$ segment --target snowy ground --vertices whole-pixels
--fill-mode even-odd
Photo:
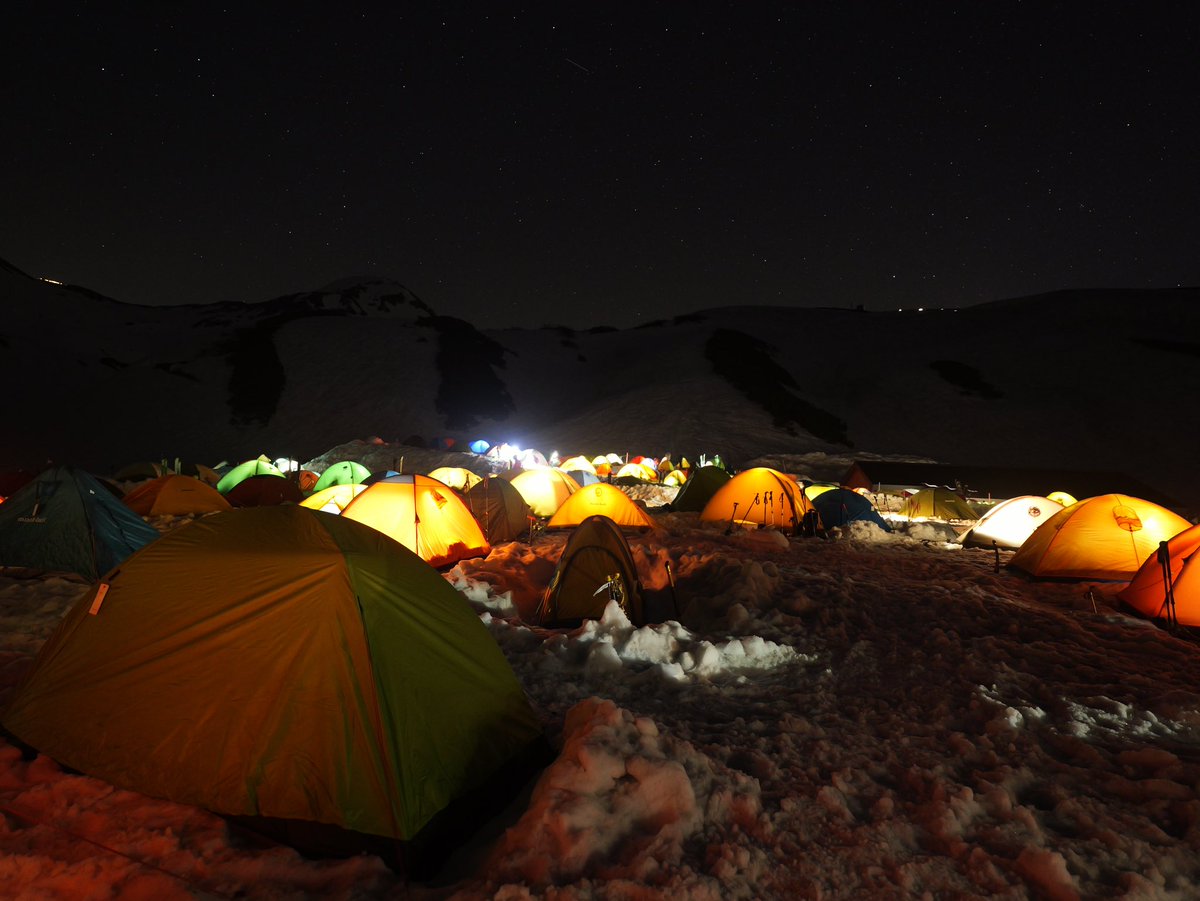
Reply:
[[[617,609],[573,634],[530,629],[521,621],[548,580],[566,535],[542,535],[534,546],[510,544],[446,573],[484,618],[518,674],[559,753],[493,846],[472,848],[430,883],[405,884],[374,857],[313,862],[284,847],[249,846],[208,812],[140,796],[0,745],[0,896],[47,899],[279,898],[671,898],[1186,899],[1200,892],[1200,664],[1196,645],[1116,610],[1109,585],[1039,584],[994,568],[992,551],[960,549],[934,524],[891,536],[869,527],[826,541],[701,527],[694,514],[669,514],[662,534],[632,541],[644,579],[661,604],[671,599],[664,563],[672,563],[679,620],[634,630]],[[0,575],[0,704],[64,611],[86,588],[78,580]]]

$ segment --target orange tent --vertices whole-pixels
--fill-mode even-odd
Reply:
[[[548,522],[547,529],[570,528],[580,525],[587,518],[594,515],[604,515],[621,528],[656,529],[657,525],[647,512],[617,487],[607,483],[595,483],[579,490],[566,499]]]
[[[397,475],[372,484],[345,507],[341,516],[366,524],[388,535],[434,566],[446,566],[462,559],[486,555],[491,550],[477,521],[456,494],[441,482],[422,475]]]
[[[1083,500],[1056,513],[1034,531],[1013,556],[1009,564],[1036,577],[1129,581],[1145,560],[1157,550],[1158,544],[1189,528],[1191,524],[1180,516],[1149,501],[1117,494],[1107,494]]]
[[[1188,626],[1200,626],[1200,552],[1200,525],[1196,525],[1177,534],[1167,541],[1167,551],[1177,623]],[[1118,592],[1118,598],[1145,615],[1154,618],[1165,617],[1167,612],[1164,608],[1166,596],[1161,562],[1156,551],[1147,557],[1128,586]]]
[[[168,474],[151,480],[140,485],[123,498],[123,502],[134,512],[142,516],[173,515],[185,515],[232,510],[230,502],[213,487],[191,476]]]
[[[580,486],[572,477],[561,471],[546,467],[537,469],[524,470],[510,481],[528,504],[533,514],[539,517],[551,517],[569,496],[579,490]]]
[[[743,471],[721,486],[706,503],[700,514],[701,521],[798,530],[805,514],[813,508],[796,482],[783,473],[767,467],[758,467]]]

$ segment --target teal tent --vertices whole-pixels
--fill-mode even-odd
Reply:
[[[137,550],[158,538],[159,533],[118,499],[93,476],[73,467],[61,466],[48,469],[0,505],[0,565],[27,567],[49,571],[74,572],[94,580],[121,563]]]

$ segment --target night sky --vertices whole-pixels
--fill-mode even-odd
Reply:
[[[358,274],[394,277],[439,311],[482,326],[631,325],[714,305],[951,307],[1066,288],[1200,285],[1200,15],[1195,4],[947,4],[739,3],[460,5],[414,10],[295,4],[25,4],[7,8],[3,28],[4,140],[0,144],[0,257],[24,270],[142,305],[265,300]]]

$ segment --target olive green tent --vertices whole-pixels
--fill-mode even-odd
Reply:
[[[385,535],[352,520],[297,506],[235,510],[192,522],[143,549],[71,609],[40,653],[0,721],[17,738],[67,766],[128,789],[226,814],[318,823],[408,841],[449,804],[494,778],[541,739],[541,728],[503,654],[468,602],[429,565]]]
[[[545,592],[537,612],[538,623],[549,625],[575,624],[586,618],[600,619],[609,600],[616,600],[634,625],[644,625],[643,595],[644,591],[629,546],[618,525],[608,517],[600,514],[588,517],[571,533],[550,583]]]

